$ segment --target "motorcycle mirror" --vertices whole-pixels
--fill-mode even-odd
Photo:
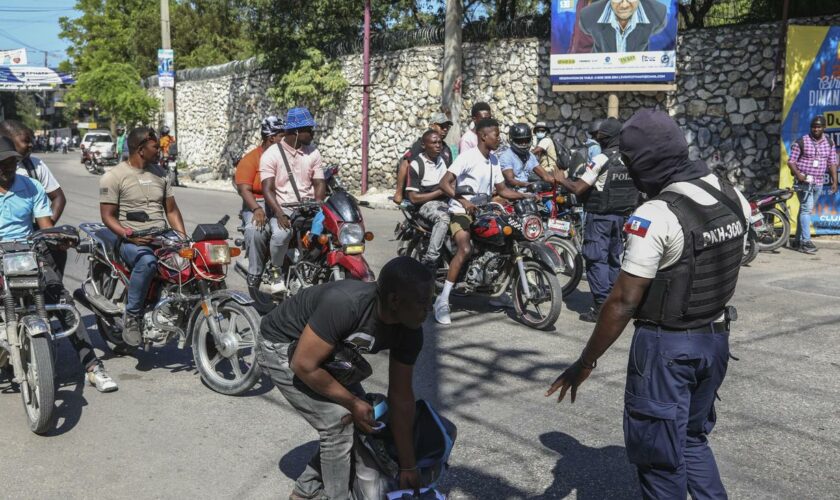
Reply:
[[[149,222],[149,215],[145,212],[139,211],[135,211],[126,213],[126,217],[128,221],[137,222]]]

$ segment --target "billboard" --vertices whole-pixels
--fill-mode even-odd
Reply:
[[[676,47],[678,16],[677,0],[551,0],[551,40],[550,77],[553,84],[673,82],[675,77]]]
[[[159,87],[164,88],[174,88],[175,72],[173,58],[174,60],[174,51],[170,49],[158,49],[158,77]]]
[[[0,50],[0,65],[28,65],[26,49],[15,49],[13,50]]]
[[[836,146],[840,143],[840,26],[798,26],[792,25],[788,27],[785,69],[785,83],[780,143],[780,188],[793,186],[793,177],[787,164],[792,145],[800,138],[810,133],[810,121],[819,114],[826,119],[825,135],[831,138]],[[825,184],[812,216],[813,230],[816,234],[840,234],[840,194],[830,194],[830,184]],[[794,196],[789,202],[792,215],[792,232],[796,228],[797,200]]]
[[[17,91],[50,90],[57,88],[63,85],[68,85],[76,83],[72,76],[56,71],[50,68],[30,66],[16,66],[0,66],[0,91]]]

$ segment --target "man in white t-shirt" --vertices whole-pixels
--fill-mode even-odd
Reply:
[[[409,199],[414,206],[419,207],[418,216],[432,228],[428,249],[420,261],[428,268],[434,272],[437,268],[441,249],[447,236],[450,220],[448,209],[448,199],[439,186],[441,180],[445,175],[447,168],[441,153],[443,146],[441,134],[435,130],[429,129],[422,135],[421,142],[424,151],[410,161],[408,183],[405,190]]]
[[[489,118],[478,121],[475,130],[478,140],[477,147],[460,154],[449,168],[439,186],[449,198],[450,228],[457,247],[457,253],[450,262],[447,278],[442,291],[434,305],[435,318],[438,323],[451,324],[449,300],[450,293],[464,263],[468,261],[472,251],[470,232],[472,216],[476,209],[472,202],[476,195],[492,195],[495,188],[497,195],[510,200],[532,198],[533,195],[515,191],[507,187],[497,159],[493,152],[499,146],[500,140],[499,126],[497,121]],[[456,196],[456,187],[470,187],[475,194],[468,196]]]
[[[628,237],[621,272],[603,308],[588,343],[577,360],[549,387],[546,397],[560,389],[560,402],[569,388],[574,403],[577,390],[596,366],[597,361],[621,334],[630,319],[636,319],[626,379],[624,423],[625,443],[630,462],[636,465],[643,498],[727,498],[708,439],[716,419],[714,400],[726,373],[729,355],[729,328],[736,315],[729,302],[735,291],[747,233],[750,210],[746,199],[731,186],[715,177],[703,162],[688,160],[688,147],[683,133],[671,117],[661,111],[641,110],[622,127],[619,148],[635,185],[651,199],[636,210],[624,227]]]
[[[551,131],[546,122],[540,121],[534,125],[533,130],[537,141],[536,146],[530,151],[538,158],[540,167],[549,174],[553,174],[558,164],[557,149],[553,139],[550,135]]]
[[[492,119],[492,112],[489,104],[485,102],[481,101],[475,103],[471,109],[471,113],[472,121],[471,125],[474,129],[468,129],[462,136],[459,143],[459,155],[477,147],[478,143],[477,131],[475,127],[480,120],[488,119]]]

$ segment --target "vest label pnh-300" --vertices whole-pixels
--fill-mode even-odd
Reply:
[[[708,231],[703,232],[704,247],[711,246],[721,242],[743,236],[744,232],[744,228],[740,221],[736,221],[720,227],[714,228]]]

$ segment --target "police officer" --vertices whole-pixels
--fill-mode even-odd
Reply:
[[[558,182],[583,200],[583,208],[586,213],[582,254],[586,262],[587,278],[595,305],[580,317],[582,321],[594,322],[619,273],[624,244],[621,232],[627,215],[637,206],[639,195],[621,159],[618,146],[621,124],[616,118],[607,118],[601,124],[595,136],[602,149],[601,153],[592,158],[578,179],[570,180],[560,172]]]
[[[666,113],[642,109],[623,126],[620,137],[621,151],[634,182],[651,199],[636,210],[624,228],[629,236],[621,272],[604,306],[594,331],[579,358],[549,387],[546,397],[560,389],[559,402],[570,388],[573,403],[578,388],[597,365],[597,361],[619,336],[631,318],[635,319],[635,332],[630,349],[625,394],[624,430],[626,448],[630,461],[636,465],[644,498],[686,498],[687,492],[694,499],[727,498],[707,437],[715,423],[714,399],[726,373],[729,351],[729,325],[735,311],[727,305],[734,293],[744,247],[749,207],[742,195],[713,175],[704,163],[688,161],[688,147],[681,130]]]

